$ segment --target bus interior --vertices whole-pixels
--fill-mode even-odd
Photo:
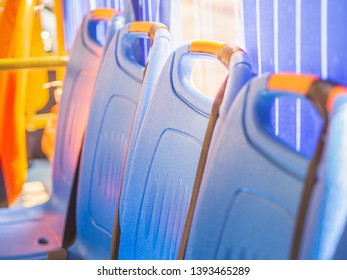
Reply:
[[[249,260],[269,260],[347,259],[347,172],[347,85],[347,29],[344,18],[347,11],[347,1],[257,0],[0,0],[0,260]]]

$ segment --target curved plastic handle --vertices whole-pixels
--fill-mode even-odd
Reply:
[[[287,73],[275,74],[271,75],[268,81],[267,85],[267,89],[274,91],[285,91],[289,93],[293,93],[301,95],[305,95],[313,104],[320,113],[322,117],[326,120],[327,116],[333,109],[335,101],[338,97],[347,95],[347,88],[330,83],[321,81],[316,76],[310,75],[300,75]]]
[[[157,31],[161,29],[165,29],[168,30],[168,28],[164,25],[160,23],[152,22],[134,22],[130,24],[128,31],[130,33],[143,33],[147,35],[150,39],[151,45],[153,44],[154,38]]]
[[[98,56],[102,54],[103,47],[106,42],[106,32],[108,28],[108,24],[105,24],[104,28],[105,34],[102,34],[100,42],[97,34],[99,33],[97,26],[100,22],[100,24],[105,21],[107,22],[111,22],[115,15],[121,16],[121,12],[117,10],[108,8],[100,8],[92,11],[85,16],[82,23],[82,30],[81,39],[83,44],[93,53]],[[101,35],[102,31],[100,34]]]
[[[326,103],[326,97],[327,99],[326,91],[312,89],[312,85],[318,80],[318,77],[311,75],[300,75],[289,73],[281,73],[279,74],[274,74],[270,76],[267,85],[267,89],[273,91],[284,91],[292,95],[303,95],[310,99],[324,120],[325,122],[327,118]]]
[[[198,41],[193,41],[190,46],[189,51],[191,53],[203,53],[213,55],[217,57],[227,68],[229,68],[230,62],[231,57],[237,52],[245,53],[242,49],[236,46],[232,46],[224,42],[216,41],[212,41],[196,40]]]
[[[112,20],[112,18],[116,15],[121,15],[121,12],[117,10],[108,8],[98,8],[100,9],[96,9],[91,12],[91,16],[93,20],[108,20],[106,21]]]
[[[289,73],[274,74],[259,78],[251,84],[257,84],[257,88],[251,89],[255,87],[250,85],[250,90],[247,97],[245,112],[245,128],[249,138],[252,143],[272,160],[296,176],[303,179],[306,177],[306,170],[310,160],[303,157],[271,137],[259,126],[259,117],[258,109],[262,100],[261,96],[276,94],[293,96],[294,97],[305,97],[310,101],[320,114],[323,120],[323,125],[322,136],[318,139],[323,139],[328,121],[327,101],[333,102],[331,93],[336,84],[329,83],[319,80],[318,77],[309,75],[300,75]]]
[[[267,87],[269,90],[273,90],[293,92],[305,95],[309,90],[313,82],[317,80],[319,78],[313,75],[299,75],[291,73],[280,73],[278,74],[272,74],[269,78],[268,82],[267,83]]]
[[[248,58],[245,52],[240,48],[229,45],[225,42],[215,41],[202,41],[198,40],[187,43],[178,48],[175,52],[171,63],[173,65],[171,77],[176,94],[187,103],[205,115],[209,116],[212,104],[212,100],[205,95],[201,96],[201,92],[196,89],[192,84],[191,78],[194,64],[196,57],[205,59],[208,57],[218,60],[226,67],[233,77],[234,67],[237,64],[248,63]]]
[[[144,74],[145,68],[137,62],[136,62],[132,56],[134,55],[134,50],[132,44],[136,38],[149,38],[151,42],[151,48],[156,40],[160,44],[161,38],[165,41],[169,39],[170,35],[168,29],[165,25],[159,23],[151,22],[134,22],[128,24],[118,32],[117,40],[116,53],[116,58],[121,68],[128,74],[135,79],[142,82]]]

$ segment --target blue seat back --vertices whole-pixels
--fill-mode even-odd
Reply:
[[[147,94],[151,94],[160,71],[170,52],[170,38],[169,33],[165,26],[160,24],[136,22],[125,26],[111,39],[98,73],[83,149],[77,197],[77,232],[76,241],[69,251],[69,257],[79,259],[109,259],[110,255],[112,233],[116,209],[119,199],[120,185],[122,181],[124,166],[127,154],[129,140],[146,69],[134,60],[135,44],[139,38],[152,38],[152,47],[149,58],[145,79]]]
[[[343,19],[347,9],[347,2],[342,0],[332,1],[301,1],[287,0],[283,1],[275,0],[243,0],[243,10],[246,48],[259,74],[269,71],[294,71],[298,73],[312,73],[337,82],[346,85],[347,67],[344,62],[347,57],[345,49],[347,31],[343,27]],[[343,163],[335,158],[339,153],[332,158],[327,150],[326,164],[336,166],[335,170],[329,168],[321,171],[323,178],[317,186],[309,212],[309,223],[306,228],[305,239],[301,253],[299,258],[321,259],[332,258],[336,249],[340,248],[337,244],[343,228],[344,218],[343,211],[337,205],[334,211],[330,206],[335,201],[338,205],[339,198],[337,194],[340,190],[331,186],[338,183],[333,178],[339,171]],[[328,135],[334,138],[334,147],[338,147],[339,136],[343,138],[343,130]],[[339,215],[340,219],[334,222],[326,217]],[[334,130],[334,123],[329,130]],[[337,184],[342,187],[343,182]]]
[[[302,126],[300,131],[304,131],[311,126],[316,126],[311,137],[316,140],[312,144],[315,148],[321,131],[323,122],[318,112],[303,95],[295,95],[296,89],[292,86],[301,81],[290,79],[288,83],[282,84],[283,80],[280,75],[264,76],[260,78],[254,78],[240,92],[226,114],[225,118],[220,120],[218,136],[212,139],[210,152],[209,152],[193,218],[185,256],[188,259],[288,259],[291,252],[291,244],[295,229],[297,216],[305,181],[308,166],[315,151],[308,153],[299,150],[285,139],[281,138],[273,122],[280,124],[281,115],[278,110],[278,100],[299,99],[310,108],[310,126]],[[273,77],[280,77],[279,84],[284,87],[276,89],[272,87]],[[297,127],[288,125],[286,128],[289,132]],[[312,77],[302,77],[311,83]],[[292,109],[292,115],[297,112]]]
[[[301,248],[299,258],[304,259],[347,259],[347,247],[346,232],[347,210],[346,202],[347,192],[346,160],[345,153],[347,149],[346,142],[347,133],[345,128],[347,124],[347,90],[345,87],[337,86],[331,90],[331,94],[337,96],[330,112],[330,124],[327,138],[325,151],[318,175],[318,179],[311,197],[305,222]]]
[[[347,30],[343,28],[345,15],[347,10],[347,2],[343,0],[327,1],[328,0],[314,1],[276,0],[243,0],[243,12],[246,50],[257,73],[260,74],[268,72],[282,72],[311,73],[347,85],[347,65],[340,62],[347,61],[347,53],[344,47],[347,41]]]
[[[71,54],[71,59],[68,64],[61,102],[59,112],[56,139],[56,143],[53,167],[53,196],[65,202],[56,206],[65,208],[71,188],[76,170],[77,162],[82,146],[82,140],[85,132],[96,75],[101,59],[106,29],[105,28],[105,21],[110,21],[115,14],[115,10],[109,9],[97,9],[86,15],[76,36]]]
[[[131,139],[129,152],[133,151],[128,158],[120,204],[120,238],[119,259],[174,259],[177,255],[198,163],[211,108],[212,100],[196,90],[191,84],[191,74],[194,58],[203,57],[217,57],[202,49],[194,50],[193,46],[198,46],[199,42],[185,44],[179,48],[171,55],[166,63],[150,100],[137,137]],[[240,59],[230,60],[239,62],[241,73],[244,73],[243,63],[247,60],[244,53],[239,52],[232,55]],[[226,62],[232,73],[237,64]],[[246,79],[242,74],[237,78],[240,83]],[[247,74],[249,78],[249,64]]]

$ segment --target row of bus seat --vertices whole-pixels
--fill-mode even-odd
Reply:
[[[234,259],[345,258],[346,218],[343,195],[345,190],[343,147],[346,104],[345,88],[312,76],[288,74],[270,74],[255,78],[245,51],[223,43],[200,41],[187,42],[171,52],[169,31],[159,23],[132,23],[124,25],[120,16],[109,10],[98,10],[85,17],[76,38],[67,73],[59,115],[54,166],[54,191],[49,202],[33,209],[21,209],[19,216],[14,216],[12,208],[0,214],[0,225],[8,228],[0,232],[0,258],[45,258],[56,259],[121,259]],[[195,61],[202,58],[218,59],[230,71],[214,102],[195,89],[191,82],[192,69]],[[109,21],[112,17],[116,27],[110,33],[103,49],[95,31],[95,21]],[[148,38],[152,44],[146,66],[142,67],[136,54],[144,46],[138,43],[138,38]],[[300,147],[291,140],[300,136]],[[65,230],[63,224],[67,212]]]

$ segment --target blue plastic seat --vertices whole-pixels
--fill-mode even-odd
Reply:
[[[329,1],[276,1],[266,0],[262,1],[250,0],[243,0],[243,7],[244,25],[246,49],[257,73],[285,71],[294,71],[298,73],[312,73],[345,85],[347,69],[345,62],[347,58],[347,53],[345,49],[347,30],[341,27],[347,8],[347,2],[343,0]],[[343,228],[345,210],[340,209],[336,204],[333,210],[331,206],[334,202],[341,203],[343,181],[336,182],[334,178],[343,164],[341,158],[343,154],[342,149],[333,157],[327,158],[327,164],[336,166],[336,170],[331,169],[322,171],[325,181],[318,186],[312,202],[310,213],[310,221],[305,230],[306,234],[304,248],[301,249],[300,258],[319,259],[327,259],[334,258],[335,251],[344,248],[337,244]],[[343,130],[336,134],[343,138]],[[332,217],[336,217],[336,221],[332,222]],[[331,185],[337,185],[336,189]],[[341,252],[337,253],[341,257]]]
[[[330,92],[338,97],[331,106],[330,119],[330,124],[326,141],[326,147],[322,163],[319,170],[317,183],[315,185],[307,211],[307,216],[304,227],[298,259],[347,259],[347,229],[346,225],[347,219],[347,206],[346,202],[347,192],[346,160],[347,142],[347,133],[345,128],[347,127],[347,88],[336,85]]]
[[[64,83],[63,94],[60,107],[57,130],[56,144],[53,169],[53,184],[57,189],[68,190],[72,183],[75,175],[78,157],[80,153],[90,108],[97,71],[101,60],[105,38],[107,22],[104,20],[110,21],[116,12],[110,9],[97,9],[86,17],[79,32],[80,35],[76,37],[66,76],[69,79]]]
[[[231,81],[236,81],[234,91],[238,91],[250,74],[250,69],[246,55],[242,52],[234,52],[228,45],[197,41],[192,43],[186,43],[171,54],[162,71],[143,118],[142,124],[138,134],[132,134],[121,196],[119,216],[120,236],[120,243],[118,253],[118,259],[175,259],[178,251],[191,191],[194,181],[202,145],[213,101],[194,88],[191,83],[191,74],[194,58],[216,58],[218,53],[230,72],[228,86],[232,87]]]
[[[160,24],[148,22],[135,22],[125,26],[111,40],[99,70],[82,153],[80,175],[77,197],[76,222],[76,240],[72,246],[68,248],[68,259],[110,259],[112,233],[116,208],[118,204],[120,188],[133,122],[136,111],[139,119],[143,113],[137,106],[139,99],[148,94],[146,98],[150,97],[161,70],[170,52],[170,36],[166,27]],[[139,46],[138,41],[141,38],[151,39],[152,45],[146,69],[133,58]]]
[[[299,221],[299,212],[307,178],[309,166],[313,164],[312,160],[316,154],[317,142],[325,137],[321,135],[323,130],[324,120],[324,105],[317,101],[319,97],[328,95],[327,89],[332,88],[330,83],[319,86],[314,76],[300,76],[285,74],[273,74],[253,79],[244,87],[228,111],[225,118],[219,125],[218,137],[210,145],[216,147],[209,153],[194,213],[185,255],[186,259],[287,259],[292,256],[293,242]],[[289,137],[282,137],[281,130],[295,134],[299,139],[309,130],[311,134],[309,139],[312,147],[298,147],[291,142]],[[305,122],[301,125],[291,123],[290,114],[296,115],[300,113],[306,115]],[[299,107],[289,107],[284,111],[279,111],[280,103],[288,101],[292,104],[292,98]],[[308,99],[316,98],[313,103],[318,104],[317,109]],[[308,141],[306,137],[303,142]]]
[[[80,151],[90,105],[96,73],[100,62],[106,29],[105,22],[110,21],[117,11],[110,9],[98,9],[86,15],[76,36],[70,60],[68,64],[66,78],[64,82],[63,95],[60,107],[55,156],[53,171],[53,192],[49,200],[44,204],[29,208],[7,209],[0,209],[0,259],[39,259],[48,257],[46,252],[60,247],[64,228],[65,218],[74,176],[76,172],[77,161]],[[100,23],[105,28],[100,28]]]

